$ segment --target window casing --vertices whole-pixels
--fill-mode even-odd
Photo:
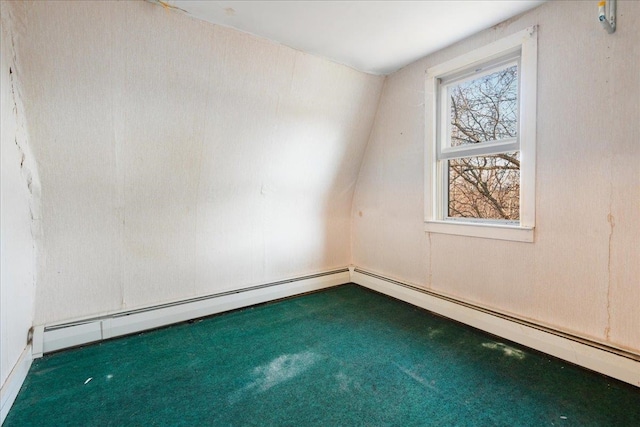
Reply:
[[[535,157],[537,44],[535,26],[427,70],[426,93],[425,230],[431,232],[520,241],[532,242],[535,223]]]

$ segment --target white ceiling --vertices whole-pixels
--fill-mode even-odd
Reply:
[[[181,8],[193,17],[260,36],[299,50],[321,56],[366,72],[377,74],[388,74],[426,55],[541,4],[544,0],[487,1],[483,0],[453,1],[285,1],[220,1],[164,0],[168,4]]]

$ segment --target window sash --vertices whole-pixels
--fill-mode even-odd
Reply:
[[[519,48],[518,50],[492,60],[469,66],[453,75],[437,78],[437,104],[436,108],[440,119],[437,123],[436,134],[436,160],[464,157],[476,154],[495,154],[511,149],[511,151],[519,150],[521,111],[520,107],[521,101],[521,52]],[[450,86],[455,86],[470,81],[476,80],[512,66],[517,66],[518,73],[517,110],[517,119],[516,126],[519,131],[517,137],[482,142],[477,144],[451,147],[451,125],[450,120],[451,102],[447,93]]]
[[[449,215],[450,174],[448,162],[452,159],[447,159],[442,161],[437,162],[437,172],[439,176],[439,188],[441,196],[438,208],[440,212],[440,218],[444,221],[451,221],[463,223],[482,224],[486,225],[495,224],[521,226],[521,214],[519,220],[492,218],[466,217],[453,217]],[[519,203],[522,201],[522,174],[520,168],[519,175],[520,188]],[[475,154],[471,156],[462,156],[456,158],[476,157]],[[500,151],[494,154],[505,153],[509,151]],[[513,150],[521,153],[519,150]]]

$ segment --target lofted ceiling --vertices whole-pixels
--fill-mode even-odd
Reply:
[[[541,4],[545,0],[533,0],[403,1],[207,1],[189,0],[148,0],[181,9],[196,18],[256,35],[308,53],[318,55],[368,73],[379,74],[388,74],[426,55]]]

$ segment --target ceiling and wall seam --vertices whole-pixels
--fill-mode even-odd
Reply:
[[[216,26],[243,33],[261,40],[267,41],[286,48],[291,49],[303,55],[310,55],[325,60],[334,64],[348,68],[356,72],[374,76],[385,76],[392,73],[379,73],[361,70],[349,64],[337,60],[321,54],[308,52],[299,48],[294,47],[278,41],[246,30],[236,28],[232,26],[218,23],[213,23],[201,18],[195,16],[187,10],[179,8],[160,0],[145,0],[143,1],[157,6],[162,7],[169,13],[177,13],[182,14],[195,21],[204,22],[208,25]]]
[[[511,17],[540,5],[544,0],[453,2],[434,0],[428,2],[368,1],[316,2],[285,2],[275,1],[253,2],[215,1],[202,2],[187,0],[146,0],[153,4],[163,6],[168,13],[181,10],[193,18],[275,41],[284,45],[372,75],[388,75],[460,39],[486,29]]]

